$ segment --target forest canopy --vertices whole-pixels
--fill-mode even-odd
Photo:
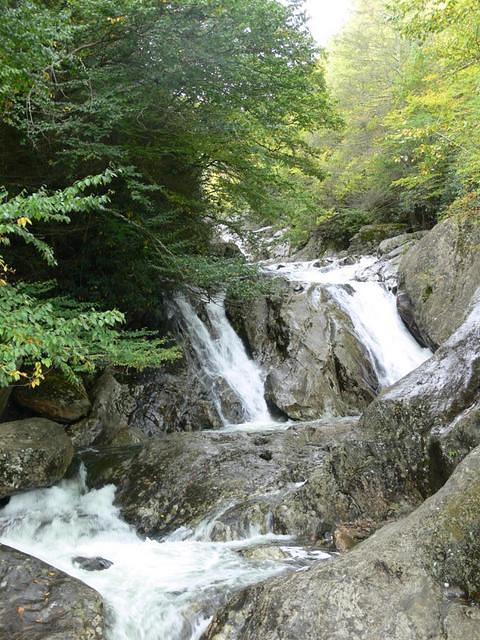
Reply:
[[[251,278],[252,270],[239,259],[220,259],[210,248],[219,224],[237,224],[242,217],[274,220],[312,195],[301,193],[293,176],[319,174],[314,152],[304,134],[335,123],[328,101],[320,54],[295,3],[288,7],[274,0],[77,0],[58,2],[0,0],[0,157],[2,269],[1,385],[25,375],[37,383],[40,377],[25,373],[22,367],[83,367],[89,359],[90,337],[99,330],[93,351],[112,357],[105,345],[119,341],[113,327],[126,319],[132,325],[146,322],[164,291],[184,286],[210,288]],[[84,315],[82,331],[52,306],[51,295],[98,308]],[[21,317],[31,316],[31,308],[43,309],[36,331],[21,328]],[[25,290],[40,280],[56,281],[39,298]],[[73,341],[81,340],[74,355],[58,336],[59,325]],[[128,349],[137,355],[140,343],[130,341]],[[126,357],[125,348],[121,360],[138,364],[139,357]],[[158,362],[171,351],[156,350]]]
[[[348,25],[329,47],[327,71],[328,86],[344,125],[337,134],[317,138],[315,142],[324,153],[322,167],[327,177],[317,193],[319,207],[316,218],[300,219],[300,232],[305,234],[319,222],[337,214],[337,225],[346,231],[347,240],[365,223],[400,223],[407,230],[427,229],[450,212],[478,208],[480,109],[479,85],[480,81],[480,4],[474,0],[356,0],[353,15]]]
[[[0,386],[21,380],[37,385],[50,367],[82,372],[106,361],[140,367],[177,357],[179,351],[168,343],[157,310],[174,290],[182,289],[211,292],[228,286],[244,296],[256,279],[256,269],[237,256],[226,256],[217,250],[222,228],[240,232],[266,224],[286,230],[294,244],[302,244],[317,227],[327,222],[331,238],[343,249],[362,225],[393,225],[408,232],[432,227],[442,216],[478,210],[480,99],[480,5],[474,0],[356,0],[351,21],[325,52],[318,47],[309,32],[301,1],[268,0],[121,0],[19,1],[0,0],[0,265]],[[147,326],[155,333],[132,331]]]

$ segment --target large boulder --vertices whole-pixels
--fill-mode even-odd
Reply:
[[[477,602],[480,585],[480,449],[476,449],[460,466],[443,489],[406,518],[383,528],[366,541],[333,563],[319,564],[310,570],[275,579],[258,586],[250,588],[233,598],[229,606],[219,613],[205,636],[205,640],[354,640],[447,640],[480,640],[480,611]]]
[[[436,226],[407,253],[403,257],[400,267],[399,292],[398,306],[401,315],[414,334],[431,347],[436,348],[446,340],[465,320],[471,300],[480,284],[480,225],[477,214],[467,216],[449,218]]]
[[[472,302],[467,320],[437,351],[433,357],[396,384],[383,392],[365,411],[361,421],[363,432],[371,437],[391,442],[392,455],[398,459],[402,459],[412,481],[427,495],[439,488],[449,476],[452,470],[472,448],[480,445],[480,426],[479,415],[480,391],[480,289]]]
[[[257,298],[245,309],[230,305],[229,314],[237,330],[247,343],[248,348],[267,374],[266,385],[267,399],[290,418],[300,420],[312,420],[324,414],[342,416],[358,414],[373,399],[378,388],[378,382],[365,349],[356,335],[351,320],[330,295],[327,287],[302,285],[278,280],[282,283],[277,293]]]
[[[61,374],[56,372],[51,372],[46,377],[44,382],[38,387],[33,389],[28,386],[19,386],[14,389],[13,398],[17,404],[39,415],[55,421],[68,423],[77,421],[88,413],[91,405],[83,384],[79,381],[70,381]]]
[[[169,533],[185,526],[196,528],[206,519],[212,539],[238,539],[251,531],[298,535],[317,541],[329,537],[339,522],[352,522],[368,516],[379,522],[396,513],[411,509],[420,500],[420,495],[405,488],[405,470],[394,464],[388,455],[389,447],[380,441],[363,439],[355,420],[341,419],[300,425],[265,433],[238,433],[214,432],[170,434],[161,439],[153,439],[137,448],[102,452],[87,452],[84,456],[89,484],[96,488],[112,483],[117,486],[116,501],[127,521],[149,536]]]
[[[0,545],[0,638],[7,640],[102,640],[104,636],[104,615],[102,599],[94,590],[74,578],[35,558],[4,545]]]
[[[62,479],[73,458],[73,446],[62,426],[44,418],[32,418],[12,422],[0,423],[0,498],[12,495],[20,491],[49,486]]]

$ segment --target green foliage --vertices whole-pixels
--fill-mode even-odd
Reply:
[[[177,265],[206,259],[218,224],[233,217],[275,221],[288,219],[301,209],[303,218],[313,214],[317,205],[313,190],[302,188],[322,174],[315,152],[304,132],[335,124],[325,88],[322,58],[306,28],[301,11],[292,2],[287,5],[276,0],[177,0],[168,3],[155,0],[76,0],[66,3],[55,0],[46,4],[35,0],[13,3],[3,0],[0,60],[5,62],[4,94],[0,93],[0,110],[4,115],[0,131],[0,145],[5,149],[2,174],[14,177],[21,166],[23,184],[37,191],[44,185],[55,190],[88,175],[101,173],[112,164],[130,168],[111,183],[111,213],[79,216],[65,233],[52,224],[41,231],[59,257],[60,271],[55,274],[63,290],[81,298],[94,297],[132,313],[147,308],[166,286],[186,282]],[[28,273],[30,255],[17,256],[18,271]],[[8,192],[16,193],[17,180],[5,178]],[[217,260],[219,282],[225,270]],[[14,44],[24,43],[16,54]]]
[[[324,154],[323,168],[327,177],[318,190],[319,208],[334,211],[353,209],[367,211],[375,222],[393,222],[405,224],[411,229],[430,228],[456,199],[478,190],[480,177],[480,101],[478,89],[480,77],[480,48],[478,34],[480,19],[480,4],[475,0],[400,0],[394,3],[383,0],[356,0],[356,11],[344,31],[333,44],[329,55],[328,81],[345,124],[337,136],[328,135],[315,139]]]
[[[177,348],[165,349],[165,341],[144,332],[124,332],[116,329],[126,321],[124,315],[116,310],[102,312],[67,298],[48,297],[49,290],[54,286],[46,284],[33,286],[15,280],[13,271],[0,254],[0,263],[4,276],[0,282],[0,388],[19,381],[35,386],[41,383],[47,371],[53,368],[62,371],[71,377],[78,373],[93,371],[96,365],[109,363],[140,368],[175,358],[179,355]],[[86,192],[93,188],[106,187],[116,175],[112,170],[100,175],[87,178],[62,191],[49,194],[44,190],[30,195],[20,194],[8,200],[5,192],[0,208],[0,243],[7,246],[14,236],[33,246],[48,263],[55,264],[55,258],[49,245],[34,235],[29,227],[37,222],[70,222],[69,214],[90,211],[106,205],[109,199],[107,194],[93,195]]]
[[[110,363],[129,367],[142,368],[179,357],[178,348],[165,349],[165,342],[145,332],[124,332],[115,328],[124,323],[124,315],[117,311],[99,312],[65,299],[45,298],[33,294],[30,287],[6,285],[0,287],[0,387],[21,381],[32,386],[40,384],[47,372],[52,369],[60,370],[70,377],[80,373],[90,373],[98,366]]]

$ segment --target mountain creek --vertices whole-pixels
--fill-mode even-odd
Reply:
[[[262,261],[263,278],[275,279],[276,289],[239,306],[222,293],[206,302],[183,295],[171,298],[168,313],[185,353],[183,360],[136,374],[110,368],[81,388],[53,379],[35,390],[16,389],[10,396],[0,426],[0,638],[12,640],[422,640],[480,640],[480,299],[479,230],[445,221],[431,231],[386,238],[372,252],[325,254],[311,243],[302,254]]]

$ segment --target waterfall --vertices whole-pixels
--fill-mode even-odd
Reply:
[[[397,311],[395,296],[385,289],[379,282],[350,282],[351,291],[341,286],[331,286],[327,288],[332,296],[348,314],[353,324],[356,334],[366,349],[376,373],[381,386],[385,387],[393,384],[416,368],[431,356],[431,352],[427,349],[422,348],[411,335],[403,323]]]
[[[356,335],[365,348],[381,386],[385,387],[393,384],[419,366],[431,356],[431,351],[420,346],[404,325],[397,311],[395,296],[380,282],[371,279],[369,268],[378,260],[372,256],[368,256],[353,264],[342,264],[337,260],[324,267],[318,266],[318,262],[304,262],[276,265],[272,265],[266,268],[267,272],[280,274],[290,280],[314,286],[324,286],[333,298],[351,319]]]
[[[261,369],[254,361],[250,359],[241,340],[230,324],[226,315],[224,297],[220,296],[204,306],[210,328],[199,316],[191,304],[184,297],[178,297],[176,303],[180,311],[193,348],[203,373],[211,384],[215,402],[220,415],[225,416],[225,402],[222,396],[222,387],[218,388],[218,381],[223,381],[234,394],[242,406],[244,423],[264,424],[273,422],[264,397],[264,381]],[[228,420],[223,417],[224,424],[228,425]]]
[[[287,536],[259,535],[259,530],[245,528],[244,539],[226,542],[213,542],[210,538],[218,519],[236,504],[225,504],[192,527],[183,527],[162,540],[143,539],[120,516],[120,509],[114,504],[115,486],[109,485],[97,490],[86,488],[85,474],[81,473],[77,479],[63,481],[59,485],[14,496],[0,512],[0,542],[31,554],[90,585],[103,596],[107,609],[107,640],[199,640],[207,627],[212,614],[231,593],[289,570],[304,570],[306,561],[329,560],[328,554],[295,546],[279,546],[285,559],[271,560],[246,559],[238,551],[264,544],[293,544]],[[327,288],[332,298],[349,316],[359,339],[365,347],[382,385],[393,383],[429,357],[431,352],[420,347],[408,332],[397,314],[394,296],[379,282],[370,280],[365,269],[372,265],[373,258],[366,258],[354,265],[342,265],[337,262],[320,269],[314,262],[269,266],[267,270],[278,273],[294,281]],[[205,321],[185,298],[179,297],[176,304],[204,376],[210,382],[220,415],[226,413],[226,402],[221,389],[232,393],[241,405],[246,423],[234,426],[225,424],[228,429],[262,430],[288,428],[288,423],[281,425],[273,422],[264,399],[264,379],[260,367],[249,358],[241,341],[228,321],[222,296],[205,305]],[[86,571],[73,561],[78,555],[89,558],[102,557],[114,563],[105,571]]]

